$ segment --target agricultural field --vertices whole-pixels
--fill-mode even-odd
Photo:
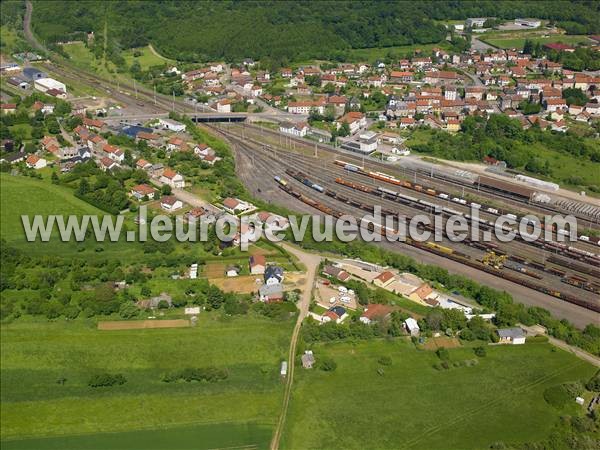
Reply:
[[[279,410],[283,388],[279,378],[279,364],[286,356],[293,319],[280,321],[253,316],[227,317],[218,312],[202,312],[196,327],[165,329],[146,329],[119,331],[98,331],[92,319],[46,321],[34,319],[20,320],[2,326],[1,392],[2,448],[12,449],[75,448],[79,449],[114,448],[115,444],[129,448],[209,448],[239,446],[266,448]],[[196,368],[214,367],[227,371],[227,378],[216,382],[163,382],[163,375],[189,367]],[[123,374],[126,384],[100,388],[88,387],[88,379],[98,371]]]
[[[546,37],[531,35],[526,35],[522,36],[509,37],[493,36],[488,37],[482,36],[480,40],[500,49],[512,49],[510,48],[522,49],[526,39],[531,40],[534,44],[538,42],[541,44],[554,43],[561,43],[574,45],[582,43],[590,44],[590,40],[586,36],[580,35],[555,35]]]
[[[157,53],[151,45],[144,47],[126,50],[122,54],[129,68],[135,60],[139,63],[142,70],[147,70],[151,67],[165,64],[166,63],[171,63],[175,65],[176,61],[163,57]]]
[[[546,388],[565,382],[587,379],[595,373],[594,367],[561,350],[554,350],[547,343],[534,343],[521,346],[487,346],[487,357],[475,358],[472,348],[450,348],[450,368],[446,370],[433,368],[440,360],[433,351],[417,350],[409,340],[378,340],[366,342],[317,344],[312,347],[318,364],[320,358],[330,357],[338,364],[335,371],[297,369],[282,448],[291,449],[315,448],[342,449],[364,448],[366,443],[371,448],[481,449],[501,441],[507,444],[539,441],[549,436],[561,413],[574,413],[578,406],[573,402],[560,412],[544,400],[543,394]],[[453,363],[476,359],[477,364],[454,367]],[[380,363],[382,357],[390,357],[391,365]]]

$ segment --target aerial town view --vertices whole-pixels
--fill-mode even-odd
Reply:
[[[0,447],[4,450],[193,450],[594,449],[600,449],[600,2],[573,0],[307,1],[6,0],[0,2]]]

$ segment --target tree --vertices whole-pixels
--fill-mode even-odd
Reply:
[[[120,306],[119,311],[119,316],[124,319],[129,319],[138,315],[139,311],[139,309],[134,303],[127,301],[129,302],[125,302]]]
[[[443,361],[446,361],[450,359],[450,355],[447,349],[443,347],[441,347],[436,351],[436,355]]]
[[[321,370],[329,372],[334,371],[335,371],[337,367],[337,363],[330,357],[322,357],[317,363],[317,367]]]
[[[164,195],[170,195],[172,192],[171,186],[167,184],[163,184],[161,188],[161,194]]]
[[[486,350],[484,347],[480,346],[473,348],[474,352],[474,354],[479,357],[485,357],[486,355]]]
[[[533,41],[529,40],[531,39],[526,39],[524,43],[523,49],[523,53],[531,55],[533,53],[534,47]]]

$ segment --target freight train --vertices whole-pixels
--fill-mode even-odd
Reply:
[[[506,213],[491,206],[481,204],[458,197],[452,197],[449,193],[408,181],[398,179],[394,176],[377,171],[368,171],[356,165],[340,160],[335,160],[334,164],[342,167],[347,171],[356,173],[391,184],[397,185],[409,189],[425,193],[433,197],[437,197],[441,199],[451,201],[455,203],[476,208],[491,214],[498,215],[503,215],[516,221],[520,219],[517,215],[510,213]],[[600,246],[600,238],[580,235],[577,240],[588,243],[593,243]],[[542,228],[547,226],[537,218],[526,218],[522,218],[533,225],[538,223]],[[567,234],[565,230],[556,230],[553,224],[552,230],[563,235]]]
[[[465,254],[456,251],[450,248],[441,246],[437,244],[429,242],[421,243],[406,237],[406,244],[435,254],[499,277],[515,283],[577,305],[596,312],[600,312],[600,305],[596,303],[586,301],[573,295],[554,290],[540,284],[520,278],[510,273],[494,268],[473,260]],[[277,182],[282,190],[310,206],[324,213],[332,216],[338,218],[344,215],[342,212],[329,207],[297,191],[292,188],[280,178]],[[360,224],[368,229],[372,231],[376,230],[384,236],[389,233],[398,234],[398,231],[372,222],[365,222],[361,219]],[[567,279],[573,280],[573,277],[565,277],[565,283]],[[364,207],[368,209],[369,205],[362,205]]]

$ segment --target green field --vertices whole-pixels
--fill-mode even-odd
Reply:
[[[483,36],[479,39],[497,48],[506,49],[514,48],[518,49],[522,49],[525,42],[526,38],[535,43],[539,42],[540,44],[553,43],[561,43],[574,45],[581,43],[585,43],[589,44],[591,41],[586,36],[580,35],[559,35],[557,36],[543,37],[533,36],[515,37],[511,38],[493,37],[492,36],[488,37]]]
[[[106,76],[113,76],[111,72],[115,70],[114,64],[109,61],[107,62],[110,72],[105,65],[95,57],[95,55],[87,48],[83,42],[73,42],[62,46],[64,50],[70,57],[70,61],[76,65]]]
[[[0,207],[3,213],[0,218],[0,226],[1,236],[9,242],[24,243],[25,237],[20,214],[34,215],[39,214],[46,216],[50,214],[61,214],[65,215],[74,214],[104,214],[102,211],[75,197],[70,189],[64,187],[51,184],[46,181],[18,176],[13,176],[2,173],[0,177]],[[18,211],[18,213],[9,214],[10,211]]]
[[[528,344],[524,346],[499,346],[487,348],[487,356],[479,359],[479,364],[471,367],[452,367],[448,370],[436,370],[433,365],[440,362],[435,353],[416,350],[410,341],[395,340],[316,345],[313,349],[317,360],[327,354],[338,364],[335,372],[298,369],[283,441],[285,449],[321,448],[334,449],[372,448],[383,449],[409,448],[430,449],[473,449],[488,448],[494,442],[516,443],[536,441],[547,437],[558,419],[559,412],[546,403],[542,395],[545,388],[564,382],[590,378],[595,371],[592,366],[561,350],[553,352],[549,344]],[[475,358],[470,348],[450,350],[451,362]],[[392,366],[383,366],[377,362],[381,356],[391,356]],[[574,402],[567,412],[573,412],[576,406]],[[377,373],[378,368],[383,368],[383,375]]]
[[[187,427],[187,440],[200,446],[256,445],[264,448],[279,410],[283,385],[279,378],[279,362],[285,358],[292,325],[291,320],[281,322],[252,316],[233,318],[223,316],[219,313],[203,313],[196,328],[122,331],[96,331],[94,322],[83,319],[71,322],[20,321],[2,326],[1,411],[3,441],[23,438],[62,437],[43,441],[43,446],[39,440],[14,442],[7,448],[65,448],[65,442],[76,448],[102,448],[97,442],[113,443],[118,435],[101,433],[124,433],[120,448],[175,448],[164,444],[166,437],[179,434],[177,427]],[[209,366],[227,370],[229,375],[226,380],[214,383],[198,382],[163,383],[161,376],[176,369]],[[123,374],[128,379],[125,385],[94,389],[87,386],[88,378],[99,371]],[[136,430],[150,430],[163,445],[148,447],[134,438]],[[254,441],[235,442],[239,437],[258,439]],[[212,436],[212,441],[203,442],[202,436]],[[59,378],[67,379],[64,384],[56,384]]]
[[[439,48],[447,50],[452,46],[445,42],[434,44],[419,44],[379,48],[373,48],[353,49],[348,51],[351,60],[372,62],[378,59],[383,59],[390,55],[406,57],[413,54],[415,51],[420,50],[422,54],[427,55],[431,52],[433,48]]]
[[[175,61],[161,56],[156,53],[152,52],[150,46],[143,47],[134,49],[130,49],[123,52],[123,55],[129,67],[134,61],[138,61],[140,65],[142,70],[146,70],[153,66],[161,65],[167,63],[175,63]],[[134,52],[139,52],[142,54],[139,56],[134,56]]]

